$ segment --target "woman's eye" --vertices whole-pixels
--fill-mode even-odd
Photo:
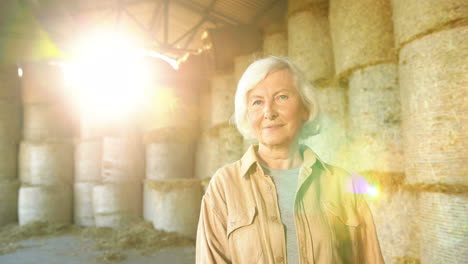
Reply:
[[[252,106],[256,106],[261,105],[262,101],[260,100],[256,100],[252,102]]]
[[[287,100],[289,97],[286,95],[281,95],[280,94],[279,99],[283,100]]]

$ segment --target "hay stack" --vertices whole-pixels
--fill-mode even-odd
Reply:
[[[349,164],[352,170],[359,171],[373,170],[383,172],[403,172],[403,154],[401,142],[400,124],[401,116],[397,70],[397,66],[393,64],[380,64],[356,71],[350,75],[348,92],[349,104],[349,134],[351,137],[351,141],[349,157]]]
[[[98,184],[91,182],[75,182],[74,187],[74,200],[73,198],[74,205],[73,209],[74,213],[74,224],[81,226],[94,226],[95,224],[94,220],[93,201],[93,188]]]
[[[18,102],[20,98],[20,87],[19,83],[18,70],[17,66],[13,65],[2,65],[0,68],[0,100],[6,100],[11,101]]]
[[[397,47],[401,47],[406,43],[435,31],[445,28],[449,28],[458,23],[466,23],[468,16],[468,3],[464,0],[451,0],[447,1],[435,0],[427,0],[423,1],[417,0],[391,0],[393,11],[393,15],[395,34],[395,42]]]
[[[331,38],[330,37],[328,17],[328,4],[318,4],[312,5],[307,8],[289,15],[288,24],[288,55],[298,66],[305,73],[305,77],[312,82],[330,79],[335,73]]]
[[[288,52],[288,44],[286,28],[285,24],[271,24],[264,29],[263,36],[263,54],[266,58],[266,56],[287,56]]]
[[[466,59],[468,55],[468,26],[466,26],[435,33],[409,43],[401,49],[399,66],[400,89],[402,104],[403,136],[405,149],[405,168],[409,183],[423,182],[428,183],[466,184],[466,175],[468,175],[468,130],[465,126],[468,122],[468,110],[466,102],[468,91],[468,69],[466,65]]]
[[[241,158],[243,151],[243,140],[236,127],[226,124],[222,124],[211,129],[202,134],[197,146],[195,176],[200,179],[211,178],[217,169],[218,169]]]
[[[13,142],[18,142],[21,138],[21,105],[17,102],[4,100],[0,100],[0,140],[4,141]]]
[[[175,232],[183,236],[195,239],[196,235],[202,196],[203,191],[199,179],[182,179],[178,180],[171,180],[159,181],[156,183],[151,185],[154,205],[154,212],[158,212],[153,215],[153,225],[155,229],[159,229],[170,232]]]
[[[467,223],[468,215],[468,200],[466,195],[462,196],[438,193],[422,193],[419,201],[420,211],[420,217],[419,222],[423,231],[421,235],[421,263],[466,263],[468,258],[467,241],[468,227]]]
[[[18,147],[17,143],[11,142],[5,142],[0,139],[0,180],[10,180],[18,178],[17,172],[18,152]]]
[[[170,141],[166,141],[154,142],[146,145],[146,178],[152,180],[159,180],[177,178],[193,178],[193,173],[194,147],[192,143],[182,140],[172,140]]]
[[[58,184],[71,185],[73,182],[73,145],[68,142],[33,142],[23,141],[20,146],[19,165],[20,178],[22,183],[36,185],[54,185]]]
[[[19,181],[15,180],[0,180],[0,192],[1,196],[0,211],[0,226],[13,222],[17,221],[18,211],[17,213],[18,205],[18,195]]]
[[[37,141],[51,139],[55,139],[72,138],[72,128],[71,124],[65,115],[66,113],[64,108],[57,104],[30,104],[24,106],[23,131],[23,140]]]
[[[255,53],[245,54],[247,55],[238,56],[234,58],[234,87],[237,87],[239,81],[245,71],[250,64],[254,62],[254,61],[262,58],[262,53],[260,52],[253,52]]]
[[[236,89],[236,85],[232,74],[216,74],[211,80],[211,127],[224,123],[229,122],[234,113],[234,98]]]
[[[134,222],[140,219],[142,210],[142,188],[140,182],[122,182],[118,183],[108,183],[94,186],[93,191],[93,207],[95,223],[97,227],[105,227],[118,228]]]
[[[339,155],[343,148],[346,142],[346,130],[345,125],[346,105],[345,90],[339,86],[331,86],[327,87],[321,87],[314,89],[319,106],[321,112],[316,121],[318,125],[319,132],[317,135],[317,126],[311,126],[311,128],[304,131],[308,136],[302,139],[302,143],[310,147],[324,161],[339,165],[338,160]]]
[[[54,102],[61,99],[61,95],[64,93],[63,85],[64,87],[63,73],[59,65],[51,63],[47,61],[28,63],[21,66],[23,73],[21,80],[22,96],[22,100],[24,104],[37,104]]]
[[[382,253],[384,257],[385,263],[395,263],[395,259],[404,257],[416,259],[420,257],[419,246],[421,232],[419,220],[418,205],[418,195],[401,189],[391,192],[383,190],[379,195],[368,202],[373,216]]]
[[[75,147],[75,153],[74,158],[75,164],[74,168],[75,176],[75,182],[101,182],[101,167],[102,147],[102,143],[101,139],[91,139],[89,140],[82,140],[78,141]]]
[[[101,177],[103,182],[114,183],[131,181],[136,182],[140,182],[144,174],[144,150],[142,145],[138,138],[129,136],[130,137],[104,137],[102,140],[102,158]]]
[[[72,219],[72,191],[69,185],[40,186],[31,186],[23,184],[19,189],[18,208],[19,225],[23,225],[37,221],[44,222],[66,224],[70,224]]]
[[[355,1],[339,0],[330,0],[330,29],[333,43],[335,64],[336,73],[340,76],[349,73],[351,70],[373,64],[392,61],[396,60],[393,50],[394,41],[393,34],[393,27],[391,13],[391,9],[389,0],[359,0]]]

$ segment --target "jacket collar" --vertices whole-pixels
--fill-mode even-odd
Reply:
[[[244,177],[248,174],[247,173],[253,164],[257,164],[260,168],[260,164],[256,153],[258,149],[258,145],[251,145],[245,153],[241,159],[241,176]],[[328,165],[319,158],[317,154],[313,152],[310,148],[304,145],[300,145],[300,151],[303,157],[303,167],[312,167],[316,162],[318,160],[324,169],[330,172]]]

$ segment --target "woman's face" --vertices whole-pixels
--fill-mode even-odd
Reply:
[[[282,70],[271,73],[247,94],[247,109],[249,123],[259,143],[268,146],[278,146],[289,147],[297,138],[299,132],[303,124],[309,118],[309,112],[305,107],[295,86],[291,73],[287,70]]]

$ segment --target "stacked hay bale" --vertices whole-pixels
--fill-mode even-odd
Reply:
[[[102,142],[100,138],[84,138],[82,137],[76,141],[74,161],[75,163],[74,170],[75,174],[74,189],[74,224],[82,226],[95,226],[95,223],[93,207],[93,190],[95,186],[101,183],[101,170],[102,148]]]
[[[72,213],[73,156],[72,132],[71,117],[67,115],[63,102],[63,88],[62,72],[59,66],[53,65],[46,61],[25,64],[22,68],[23,74],[21,81],[22,93],[22,100],[24,105],[23,132],[23,140],[20,145],[19,158],[19,170],[21,185],[19,192],[18,205],[19,224],[23,225],[31,222],[40,221],[56,223],[71,223]]]
[[[74,223],[83,226],[92,226],[118,228],[135,222],[141,218],[142,208],[142,185],[144,161],[144,152],[141,141],[140,130],[135,120],[96,120],[82,113],[80,117],[81,121],[80,136],[76,141],[75,156],[74,207]]]
[[[303,131],[302,143],[307,145],[313,149],[323,160],[335,164],[338,162],[337,155],[341,150],[346,140],[345,129],[345,90],[337,83],[333,81],[334,73],[334,58],[333,51],[331,47],[331,39],[328,18],[328,1],[320,0],[293,0],[288,2],[288,54],[290,58],[303,72],[306,78],[311,84],[313,90],[309,92],[314,94],[318,101],[320,108],[320,114],[314,124],[308,124],[309,129]]]
[[[196,119],[197,111],[193,105],[193,93],[199,92],[193,87],[186,87],[187,79],[186,72],[183,67],[178,73],[170,67],[164,79],[159,80],[157,89],[164,89],[175,97],[176,105],[159,105],[160,108],[153,112],[146,113],[147,124],[144,137],[146,146],[146,167],[144,187],[144,219],[153,223],[154,228],[177,233],[184,236],[195,238],[198,220],[202,192],[199,180],[194,178],[194,162],[195,142],[198,126]],[[157,116],[161,113],[169,118],[162,124]],[[180,118],[173,118],[178,112],[182,113]]]
[[[468,93],[468,69],[465,64],[468,53],[468,25],[467,21],[468,7],[466,1],[459,0],[451,1],[411,1],[392,0],[396,38],[395,43],[399,49],[399,77],[402,108],[403,141],[405,156],[405,169],[409,190],[420,194],[420,213],[418,218],[421,228],[421,263],[465,263],[467,258],[466,237],[468,230],[466,223],[468,199],[466,195],[468,182],[466,178],[468,171],[468,131],[466,127],[468,120],[466,97]]]
[[[101,175],[102,183],[93,187],[93,207],[95,223],[98,227],[104,226],[115,228],[127,225],[135,222],[141,218],[142,208],[142,188],[144,152],[142,146],[139,133],[130,133],[116,136],[106,136],[102,137],[102,146]]]
[[[0,226],[17,220],[17,201],[19,184],[17,170],[18,144],[21,138],[21,117],[20,94],[20,89],[17,68],[15,65],[2,65],[0,68],[0,198],[2,201],[0,205]]]
[[[340,165],[361,175],[370,183],[378,185],[380,194],[369,202],[373,213],[383,255],[386,263],[393,263],[399,258],[417,258],[419,241],[415,215],[418,196],[410,193],[397,186],[402,184],[404,178],[403,155],[401,140],[400,107],[398,80],[398,70],[394,53],[393,29],[390,0],[362,0],[356,1],[330,0],[330,26],[335,57],[336,78],[348,84],[347,98],[348,104],[348,135],[349,143],[342,153],[344,158]]]

